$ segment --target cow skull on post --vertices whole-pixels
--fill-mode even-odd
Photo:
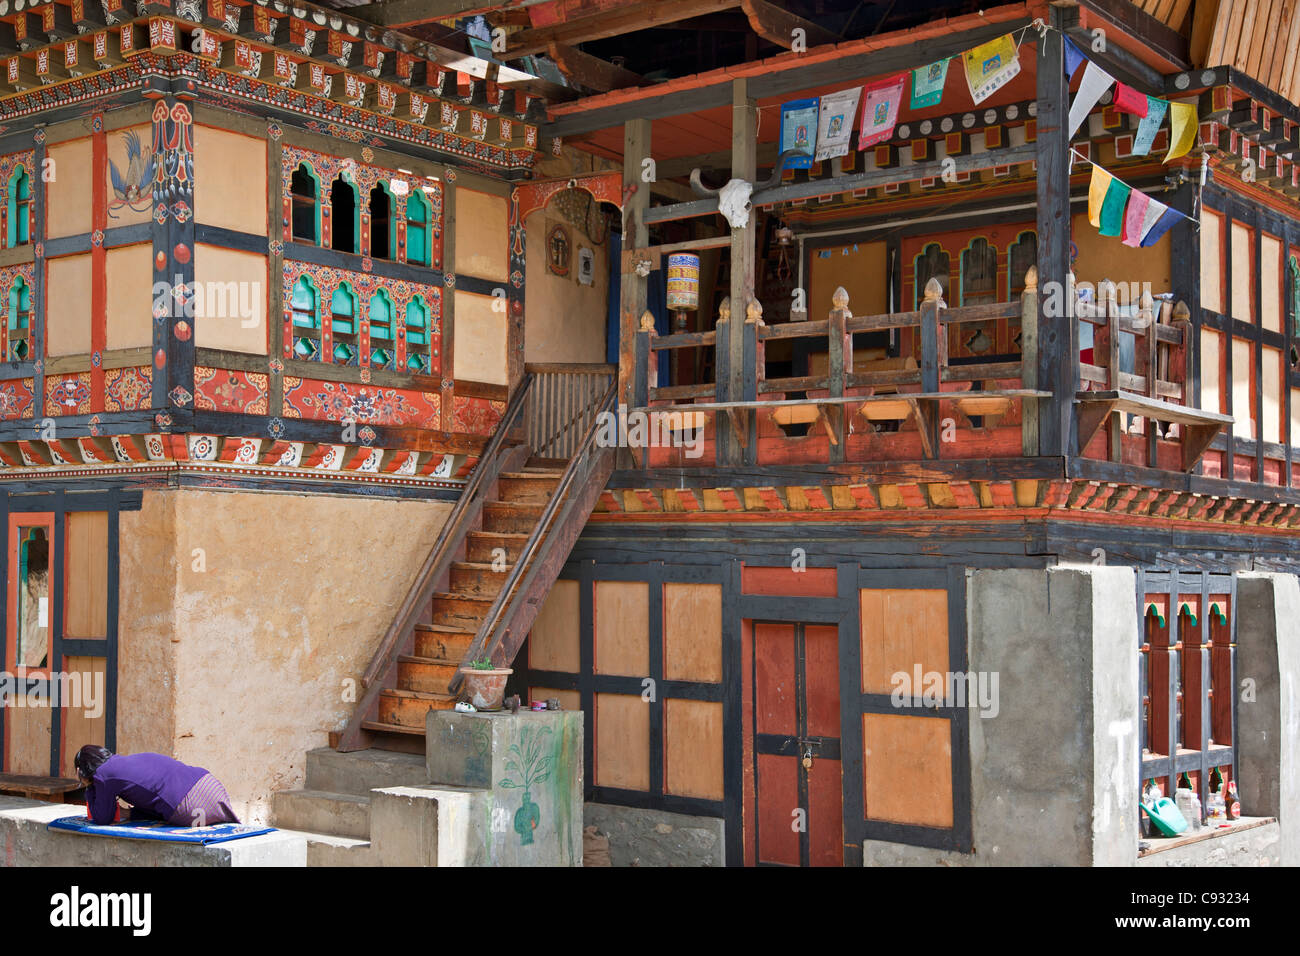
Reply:
[[[786,160],[800,154],[800,151],[792,150],[781,153],[770,177],[762,182],[750,183],[742,179],[733,178],[720,188],[715,189],[704,186],[701,180],[701,170],[695,167],[690,177],[691,186],[696,194],[705,198],[717,197],[720,212],[733,229],[746,228],[754,194],[775,186],[779,182]]]

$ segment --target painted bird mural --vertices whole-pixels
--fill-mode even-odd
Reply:
[[[152,200],[152,182],[154,177],[155,161],[151,147],[142,145],[139,135],[134,131],[127,130],[123,135],[128,161],[124,175],[113,161],[109,161],[111,184],[117,198],[108,204],[108,214],[110,218],[117,218],[114,211],[124,206],[138,212],[148,209]]]

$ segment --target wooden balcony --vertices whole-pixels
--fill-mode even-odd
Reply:
[[[648,442],[629,441],[636,464],[642,469],[855,464],[913,462],[925,467],[946,461],[982,461],[1039,458],[1039,419],[1066,401],[1082,456],[1176,472],[1189,472],[1231,418],[1191,405],[1188,309],[1144,295],[1136,304],[1117,303],[1114,286],[1103,283],[1096,303],[1077,303],[1070,321],[1093,329],[1093,350],[1076,354],[1073,382],[1042,381],[1039,365],[1039,330],[1069,326],[1059,319],[1041,317],[1036,269],[1030,269],[1018,301],[948,308],[938,282],[931,280],[917,311],[855,317],[844,289],[837,290],[825,319],[766,326],[759,303],[751,300],[742,322],[724,301],[714,331],[657,336],[648,313],[635,337],[629,422],[639,413],[648,419]],[[711,381],[660,385],[660,369],[672,368],[675,353],[714,348],[717,370]],[[1001,354],[950,358],[950,346],[970,331],[992,330],[992,340],[1010,347]],[[801,343],[793,374],[769,374],[767,347],[784,339]],[[1072,280],[1062,297],[1042,296],[1041,301],[1077,302]],[[854,348],[865,332],[883,346]],[[728,355],[744,355],[740,369],[729,368]],[[742,335],[742,349],[729,347],[732,335]]]

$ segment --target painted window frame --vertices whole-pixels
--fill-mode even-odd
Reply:
[[[291,352],[293,358],[303,361],[320,361],[323,348],[323,333],[321,319],[321,297],[320,290],[310,276],[303,274],[294,280],[290,294],[290,333],[292,337]],[[311,313],[312,325],[303,325],[297,321],[297,316],[304,313],[295,307],[296,292],[300,286],[310,291],[313,301]],[[297,348],[299,343],[304,340],[309,341],[316,347],[310,356],[299,355]],[[308,330],[315,335],[300,335],[297,330]]]
[[[358,366],[361,352],[361,330],[360,299],[351,283],[345,280],[339,284],[331,294],[330,311],[330,338],[329,363],[342,366]],[[351,314],[336,311],[335,305],[340,295],[351,301]],[[347,360],[340,360],[336,353],[340,345],[348,345],[351,349],[351,354]],[[340,331],[339,326],[342,320],[350,321],[351,331]]]
[[[408,264],[427,268],[431,268],[432,204],[425,196],[422,189],[417,188],[411,190],[406,199],[403,212],[406,226],[406,242],[405,259]],[[412,236],[415,232],[423,234],[422,247],[422,254],[412,254]],[[422,211],[423,219],[413,216],[413,204]]]
[[[380,286],[371,297],[367,306],[366,326],[369,343],[368,365],[372,368],[394,369],[396,365],[398,338],[396,324],[397,307],[392,296],[387,289]],[[378,300],[387,311],[387,323],[375,323],[375,305]],[[381,352],[387,353],[386,360],[376,362],[376,356]],[[377,331],[384,330],[386,324],[386,334],[376,335]]]
[[[9,512],[7,546],[8,570],[6,586],[7,611],[6,620],[5,665],[7,671],[14,675],[48,680],[54,665],[54,627],[55,613],[54,569],[57,555],[56,535],[59,529],[54,512]],[[18,533],[21,527],[41,527],[45,529],[48,543],[48,572],[46,626],[46,638],[47,646],[44,666],[31,668],[17,664],[18,591],[21,568]]]
[[[31,360],[32,327],[33,312],[32,307],[32,288],[22,276],[17,276],[10,290],[7,304],[7,351],[6,360],[12,362],[23,362]],[[26,354],[20,355],[15,354],[16,344],[22,344],[26,350]],[[21,295],[26,297],[26,310],[19,308],[22,300]]]
[[[296,167],[291,175],[289,187],[290,209],[290,235],[293,241],[307,243],[318,246],[322,244],[321,227],[321,204],[322,188],[321,179],[309,162],[304,160]],[[296,229],[297,222],[296,213],[299,204],[309,198],[311,202],[313,235],[310,239],[299,236]],[[293,177],[300,171],[304,172],[313,184],[313,193],[311,197],[295,192],[293,186]]]
[[[397,223],[398,219],[397,198],[387,181],[378,180],[371,188],[367,196],[366,211],[369,221],[369,243],[366,252],[373,259],[379,259],[383,261],[399,262],[397,243]],[[372,204],[376,191],[380,192],[387,200],[387,226],[385,231],[387,242],[387,254],[382,256],[375,252],[375,239],[378,234]]]
[[[416,293],[407,302],[403,312],[402,318],[406,349],[406,363],[402,370],[409,374],[433,374],[434,366],[432,359],[434,355],[433,344],[433,320],[432,309],[422,293]],[[423,325],[413,325],[410,321],[412,307],[418,308],[423,315]],[[412,359],[423,358],[423,367],[416,369],[411,367]]]
[[[7,248],[14,248],[31,243],[31,213],[33,198],[31,176],[24,164],[19,163],[16,167],[7,184],[7,211],[8,219],[6,241]],[[19,190],[25,186],[26,197],[19,197]]]
[[[329,248],[336,252],[349,255],[362,255],[361,244],[361,191],[359,185],[345,172],[341,172],[331,181],[329,198],[331,231]],[[351,191],[352,199],[351,233],[352,249],[340,249],[335,243],[335,236],[339,229],[339,218],[334,196],[334,190],[340,183]]]

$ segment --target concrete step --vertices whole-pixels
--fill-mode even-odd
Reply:
[[[295,790],[274,792],[272,800],[272,822],[277,828],[333,835],[365,840],[369,839],[370,819],[370,796],[315,790]]]
[[[485,502],[483,509],[483,530],[487,532],[531,534],[542,515],[545,508],[544,504],[528,503],[498,502]]]
[[[415,625],[414,657],[450,660],[462,660],[476,635],[474,630],[460,627],[437,625]]]
[[[307,752],[305,789],[368,797],[371,789],[399,786],[423,786],[428,782],[425,756],[370,749],[341,753],[327,747]]]
[[[450,684],[460,666],[460,661],[405,655],[398,657],[398,670],[397,685],[398,689],[425,692],[445,695],[449,693]]]
[[[306,866],[311,867],[358,867],[375,866],[371,845],[368,840],[304,831],[283,830],[281,831],[305,838],[307,845],[307,857]]]
[[[498,558],[497,549],[504,549],[506,561],[512,565],[516,562],[531,533],[531,527],[528,533],[492,533],[484,531],[470,532],[467,536],[467,558],[470,562],[490,564]]]

